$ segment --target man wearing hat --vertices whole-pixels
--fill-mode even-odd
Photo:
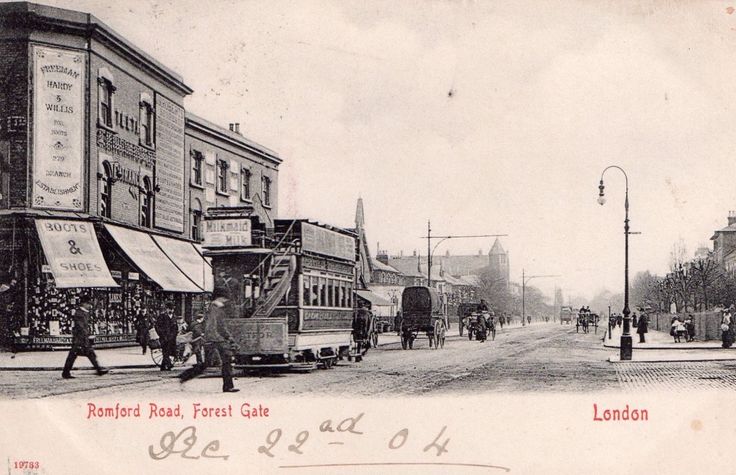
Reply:
[[[213,293],[214,299],[210,305],[204,324],[205,360],[182,373],[179,377],[182,383],[187,381],[203,373],[207,366],[207,362],[212,360],[212,353],[217,352],[221,361],[221,372],[223,381],[222,392],[239,392],[234,386],[232,375],[232,365],[233,341],[224,321],[231,304],[226,290],[221,287],[216,287]]]
[[[80,298],[80,306],[75,310],[74,317],[74,323],[72,331],[72,345],[65,362],[62,374],[63,379],[74,379],[70,372],[78,355],[87,356],[99,375],[108,374],[108,370],[100,366],[93,348],[93,343],[89,331],[89,319],[92,307],[90,296],[85,296]]]
[[[169,371],[174,367],[171,358],[175,355],[176,349],[176,338],[178,331],[177,318],[174,314],[174,304],[170,301],[166,303],[164,312],[160,313],[157,319],[155,325],[156,332],[159,336],[162,353],[161,371]]]

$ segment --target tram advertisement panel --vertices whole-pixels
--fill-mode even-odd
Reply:
[[[353,261],[355,260],[355,241],[352,237],[330,230],[307,223],[302,223],[301,228],[302,250],[309,251]]]

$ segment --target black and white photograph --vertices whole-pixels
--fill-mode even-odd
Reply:
[[[0,407],[6,431],[0,437],[0,467],[10,474],[245,473],[645,473],[729,473],[734,464],[727,448],[736,377],[736,212],[734,115],[736,111],[736,2],[683,0],[445,1],[79,0],[0,1]]]

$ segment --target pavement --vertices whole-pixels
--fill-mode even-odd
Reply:
[[[720,340],[685,342],[678,343],[667,333],[651,329],[646,335],[646,343],[639,343],[639,335],[635,333],[632,334],[633,347],[632,360],[621,361],[618,353],[610,357],[609,361],[616,363],[643,362],[691,362],[714,361],[736,361],[736,347],[726,349],[722,348]],[[620,346],[621,329],[617,328],[612,331],[611,340],[606,337],[603,343],[603,347],[619,350]]]
[[[58,350],[56,351],[30,351],[14,353],[0,351],[0,371],[62,371],[68,350]],[[156,367],[149,352],[142,354],[140,346],[131,346],[133,347],[96,348],[95,352],[101,365],[109,369],[143,369]],[[394,333],[383,333],[379,335],[378,347],[400,343],[400,337]],[[74,366],[74,370],[93,370],[94,368],[86,357],[78,356]],[[459,339],[456,326],[447,333],[447,339]]]

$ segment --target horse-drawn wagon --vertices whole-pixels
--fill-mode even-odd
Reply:
[[[438,294],[434,289],[424,286],[405,287],[402,295],[401,345],[403,349],[412,349],[415,340],[419,333],[426,333],[431,348],[442,348],[445,342],[448,325],[448,321]]]

